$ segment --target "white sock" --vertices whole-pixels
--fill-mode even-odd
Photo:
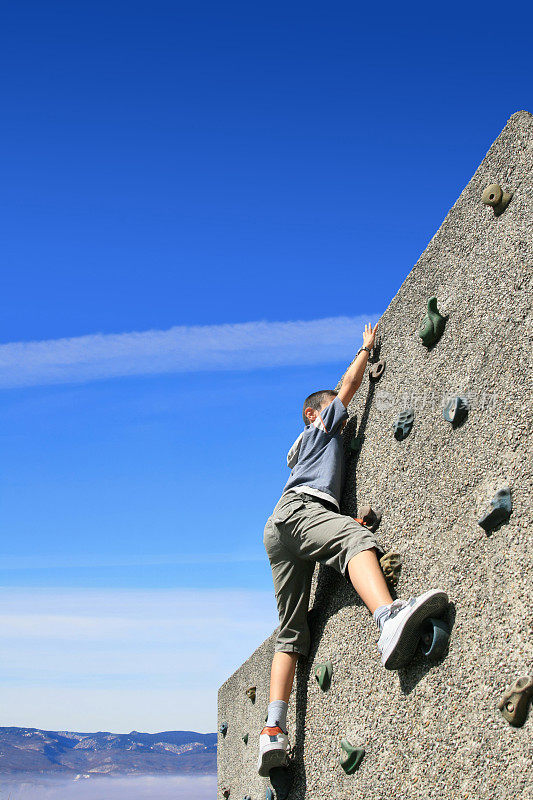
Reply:
[[[268,714],[266,724],[267,727],[274,727],[279,726],[283,732],[287,733],[287,716],[288,704],[284,701],[280,700],[276,700],[269,703],[268,708]]]

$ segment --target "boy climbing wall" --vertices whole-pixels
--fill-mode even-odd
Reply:
[[[309,653],[310,639],[307,617],[312,575],[316,561],[333,567],[349,580],[373,616],[380,631],[378,647],[385,669],[399,669],[410,661],[416,649],[420,624],[426,618],[439,615],[449,602],[443,590],[430,590],[414,599],[393,601],[377,557],[377,538],[370,530],[352,518],[339,513],[344,480],[344,462],[341,432],[348,418],[347,407],[361,383],[378,326],[365,325],[363,344],[346,372],[339,393],[329,389],[315,392],[306,398],[303,408],[304,431],[289,452],[288,463],[292,470],[281,497],[264,527],[264,543],[271,565],[280,623],[271,670],[270,695],[266,725],[260,733],[258,773],[267,777],[271,768],[286,764],[288,747],[287,712],[298,657]]]

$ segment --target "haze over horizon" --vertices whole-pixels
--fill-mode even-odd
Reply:
[[[100,800],[104,795],[107,800],[154,800],[188,800],[211,800],[216,794],[216,776],[189,777],[185,776],[165,776],[149,775],[145,776],[84,779],[75,781],[67,777],[40,777],[36,782],[35,775],[17,776],[13,784],[7,782],[5,790],[10,791],[5,800],[45,800],[59,797],[63,800]],[[0,795],[1,800],[5,799]]]

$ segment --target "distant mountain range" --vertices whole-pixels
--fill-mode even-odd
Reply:
[[[87,733],[64,731],[49,731],[32,728],[0,727],[0,773],[69,773],[81,777],[96,775],[123,774],[216,774],[216,733],[203,734],[189,731],[168,731],[152,734],[133,731],[127,734],[116,734],[108,732]]]

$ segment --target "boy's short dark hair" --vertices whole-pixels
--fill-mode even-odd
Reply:
[[[329,389],[323,389],[315,392],[308,396],[304,402],[302,414],[305,426],[309,424],[309,420],[305,417],[305,409],[309,407],[315,410],[319,411],[324,402],[329,398],[337,396],[337,391]]]

